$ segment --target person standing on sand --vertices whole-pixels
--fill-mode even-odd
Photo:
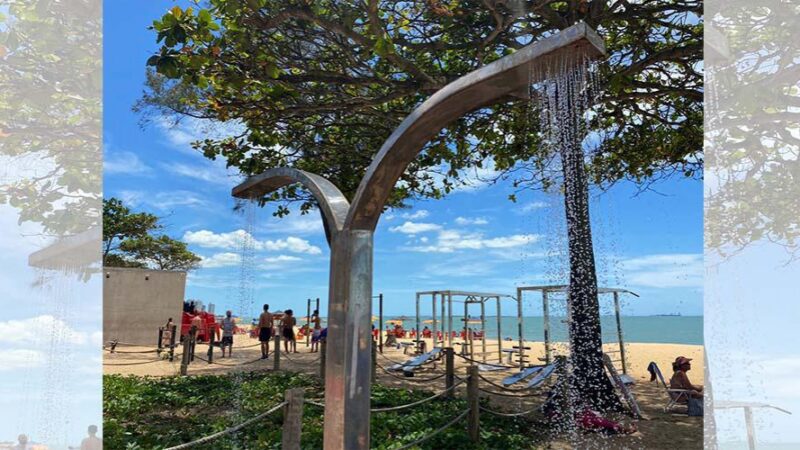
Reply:
[[[222,353],[222,358],[225,358],[225,354],[226,346],[229,350],[228,356],[232,357],[233,338],[235,323],[232,317],[232,311],[228,310],[226,313],[226,317],[222,319],[221,323],[222,333],[221,347]]]
[[[273,316],[269,311],[269,304],[263,304],[263,311],[260,316],[258,325],[259,329],[259,340],[261,343],[262,359],[268,359],[269,343],[272,334],[273,320]]]
[[[102,440],[96,436],[98,429],[96,425],[90,425],[88,428],[88,437],[83,439],[81,443],[80,450],[102,450],[103,448]]]
[[[294,330],[294,326],[296,325],[296,320],[291,309],[287,309],[283,317],[281,322],[282,334],[285,340],[284,345],[285,350],[287,353],[291,352],[298,353],[296,347],[296,342]]]
[[[171,343],[171,339],[173,331],[174,324],[173,323],[173,319],[170,317],[165,325],[163,329],[162,336],[162,347],[168,347]]]
[[[313,329],[311,340],[311,352],[319,352],[319,345],[321,330],[321,319],[318,310],[314,310],[312,317]]]

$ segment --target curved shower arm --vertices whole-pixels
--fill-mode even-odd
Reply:
[[[250,199],[257,199],[288,185],[299,183],[311,192],[320,208],[326,235],[329,245],[334,235],[343,229],[350,205],[347,199],[335,185],[324,177],[312,173],[289,167],[281,167],[268,170],[258,175],[252,176],[232,189],[232,195],[237,198]]]
[[[363,178],[352,203],[352,207],[345,223],[346,229],[374,230],[383,209],[397,181],[408,166],[418,155],[426,143],[451,122],[474,110],[514,98],[527,97],[530,85],[552,75],[567,66],[584,60],[597,58],[606,52],[602,40],[586,23],[578,23],[551,36],[521,49],[452,82],[434,94],[409,114],[382,146]]]

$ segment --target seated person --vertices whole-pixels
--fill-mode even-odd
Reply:
[[[692,398],[702,398],[703,386],[691,384],[686,372],[691,369],[691,359],[681,356],[679,356],[673,363],[673,367],[674,373],[670,379],[669,384],[671,389],[682,389],[690,391],[689,394]],[[686,403],[687,399],[685,397],[681,398],[681,403]],[[676,396],[680,394],[672,394]]]

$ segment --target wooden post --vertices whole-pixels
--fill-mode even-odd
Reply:
[[[281,349],[280,351],[281,335],[277,333],[274,337],[274,341],[273,364],[273,370],[277,371],[280,370],[280,359]]]
[[[287,403],[284,407],[284,412],[282,434],[282,450],[299,450],[301,441],[304,392],[303,388],[288,389],[285,393],[285,400]]]
[[[379,331],[379,352],[383,353],[384,332],[383,325],[383,295],[381,292],[378,297],[379,297],[379,323],[378,327]]]
[[[189,337],[189,342],[190,344],[189,349],[190,353],[190,357],[189,361],[190,363],[194,361],[196,342],[196,338],[197,332],[198,330],[196,326],[192,326],[190,330]]]
[[[376,383],[377,363],[377,344],[373,339],[371,349],[371,357],[372,361],[371,366],[371,377],[372,383]]]
[[[320,358],[320,376],[322,380],[323,384],[324,384],[326,373],[325,375],[326,365],[326,340],[322,340],[319,344]]]
[[[306,342],[306,347],[310,347],[311,326],[310,328],[311,308],[311,300],[309,297],[307,300],[307,315]]]
[[[196,330],[196,326],[192,326],[190,330],[189,334],[187,334],[183,340],[183,345],[182,360],[180,370],[180,374],[185,377],[188,373],[188,366],[191,361],[191,351],[192,343],[191,345],[192,336]]]
[[[615,291],[613,294],[614,303],[616,319],[617,330],[619,347],[620,351],[622,370],[623,374],[627,374],[627,369],[625,349],[622,330],[620,311],[619,297],[619,293]]]
[[[444,347],[445,361],[445,367],[446,371],[445,380],[446,384],[445,388],[450,389],[454,384],[454,380],[455,376],[454,371],[454,351],[452,347]],[[447,398],[453,398],[455,393],[451,391],[444,396]]]
[[[467,395],[467,399],[469,407],[468,422],[468,431],[470,439],[474,444],[480,441],[480,426],[479,422],[480,418],[479,409],[479,389],[478,380],[479,372],[477,366],[470,366],[468,370]]]
[[[749,450],[755,450],[756,446],[754,426],[753,416],[751,407],[744,407],[745,420],[747,433],[748,445]]]
[[[207,354],[208,358],[208,364],[212,364],[213,362],[213,350],[215,342],[215,329],[212,328],[209,333],[209,346]]]
[[[163,347],[162,343],[163,339],[164,327],[159,327],[158,334],[157,351],[157,355],[159,355],[160,356],[163,349]]]
[[[172,325],[170,340],[169,361],[172,362],[174,361],[174,352],[176,344],[176,335],[177,327],[176,325]]]

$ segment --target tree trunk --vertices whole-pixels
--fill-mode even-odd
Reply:
[[[572,392],[593,408],[601,410],[621,409],[622,406],[611,382],[606,375],[602,358],[602,339],[600,322],[596,271],[591,232],[588,201],[589,193],[587,176],[585,170],[580,135],[576,127],[571,139],[566,139],[562,142],[561,154],[564,179],[566,221],[567,225],[570,271],[568,294],[568,312],[571,361],[573,369],[570,383]]]

